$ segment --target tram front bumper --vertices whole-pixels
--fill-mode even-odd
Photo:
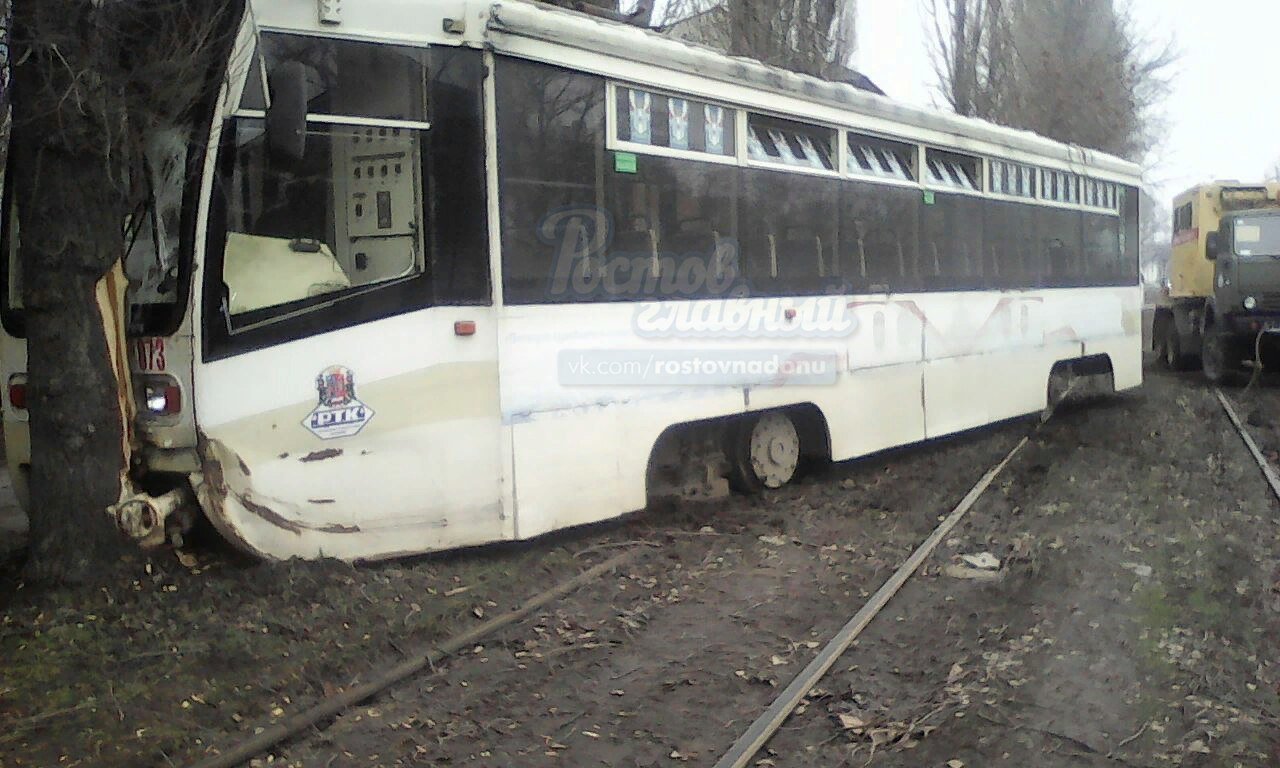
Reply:
[[[124,494],[121,501],[109,510],[120,530],[134,540],[144,549],[152,549],[171,544],[176,548],[180,548],[196,519],[195,500],[189,488],[184,485],[158,497],[138,491],[129,491]]]

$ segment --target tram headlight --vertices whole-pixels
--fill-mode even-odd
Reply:
[[[147,413],[154,416],[178,415],[182,408],[182,398],[181,389],[172,377],[164,376],[148,376],[141,381],[140,396],[141,404]]]
[[[1257,304],[1255,297],[1251,296],[1247,296],[1243,301],[1243,305],[1245,309],[1251,311],[1256,308]]]

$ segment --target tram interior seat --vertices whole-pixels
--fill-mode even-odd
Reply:
[[[997,248],[995,244],[988,244],[985,250],[984,273],[998,280],[1001,276],[1000,262]]]
[[[1056,278],[1066,277],[1072,274],[1071,254],[1060,238],[1051,238],[1045,242],[1045,263],[1047,263],[1049,275]]]
[[[780,272],[787,280],[788,285],[804,293],[825,289],[826,266],[821,237],[804,227],[790,227],[786,233],[787,237],[779,245]]]
[[[862,255],[865,260],[865,272],[863,278],[869,288],[880,287],[887,290],[900,285],[907,270],[904,254],[897,236],[888,228],[876,228],[869,231],[862,245]]]
[[[680,222],[675,233],[664,241],[664,247],[676,261],[677,265],[688,259],[695,259],[706,268],[708,277],[722,275],[727,265],[718,263],[720,236],[712,227],[710,222],[705,218],[685,219]]]
[[[924,262],[921,277],[924,288],[936,288],[942,285],[943,281],[942,258],[942,250],[936,240],[931,240],[924,246]]]
[[[658,239],[656,231],[648,227],[644,221],[635,221],[633,225],[634,229],[618,232],[614,236],[609,251],[609,259],[619,258],[626,259],[635,266],[642,262],[646,277],[662,275],[662,265],[658,250]]]
[[[616,232],[610,246],[610,253],[629,258],[644,257],[652,258],[657,252],[658,240],[656,231],[648,226],[644,221],[639,220],[632,223],[632,228]]]

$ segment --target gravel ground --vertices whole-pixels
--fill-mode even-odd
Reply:
[[[117,589],[47,593],[0,585],[0,723],[0,765],[168,765],[229,745],[258,727],[399,660],[402,653],[485,619],[628,545],[645,549],[639,560],[435,670],[394,688],[270,755],[271,765],[332,766],[457,765],[710,765],[996,460],[1035,425],[1024,420],[821,470],[785,490],[756,498],[658,508],[619,522],[538,541],[359,569],[333,564],[261,566],[210,550],[196,571],[138,561],[138,579]],[[758,757],[759,766],[956,766],[1018,765],[1259,766],[1280,763],[1276,655],[1280,632],[1276,503],[1209,391],[1194,377],[1153,372],[1141,392],[1066,406],[1032,441],[917,577],[900,593]],[[1280,452],[1280,392],[1266,386],[1243,392],[1267,450]],[[980,579],[956,577],[961,554],[999,558],[1001,569]]]

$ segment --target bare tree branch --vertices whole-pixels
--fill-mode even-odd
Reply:
[[[1168,71],[1177,57],[1170,43],[1160,45],[1141,37],[1127,9],[1113,0],[923,0],[932,20],[932,54],[944,97],[957,112],[1029,130],[1065,142],[1101,150],[1138,160],[1158,143],[1158,106],[1168,92]]]
[[[689,27],[687,37],[721,49],[731,54],[755,59],[774,66],[821,77],[836,77],[850,62],[855,46],[856,0],[673,0],[668,4],[666,24]]]

